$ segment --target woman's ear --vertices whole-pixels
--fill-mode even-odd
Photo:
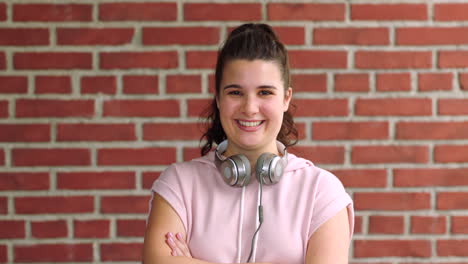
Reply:
[[[286,112],[288,110],[290,102],[292,98],[292,93],[293,95],[292,88],[290,87],[285,91],[284,104],[284,112]]]

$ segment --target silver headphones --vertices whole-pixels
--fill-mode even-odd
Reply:
[[[251,169],[249,161],[245,155],[239,154],[228,157],[221,156],[227,150],[228,141],[225,140],[217,146],[215,153],[215,165],[219,170],[224,181],[229,185],[235,187],[243,187],[248,185],[251,180]],[[284,170],[287,164],[287,152],[285,146],[281,143],[277,141],[278,148],[283,155],[282,157],[276,155],[272,153],[265,153],[261,154],[256,163],[256,176],[259,182],[268,185],[273,185],[280,181]]]

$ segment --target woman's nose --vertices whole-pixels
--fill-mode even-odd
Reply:
[[[256,99],[257,98],[253,98],[250,96],[246,96],[243,101],[242,108],[243,108],[242,111],[246,114],[254,114],[258,112],[258,103]]]

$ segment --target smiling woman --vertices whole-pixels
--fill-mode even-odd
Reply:
[[[264,24],[245,24],[233,30],[219,52],[215,76],[216,91],[207,120],[211,126],[204,135],[206,142],[201,151],[203,157],[187,162],[173,164],[154,182],[151,212],[149,216],[144,247],[144,262],[161,264],[180,263],[242,263],[249,262],[298,264],[303,263],[348,263],[348,251],[354,223],[353,203],[340,181],[332,174],[315,166],[312,162],[288,153],[286,148],[297,143],[297,132],[289,110],[293,91],[289,83],[289,67],[286,49],[269,26]],[[216,150],[212,151],[213,144],[217,145]]]

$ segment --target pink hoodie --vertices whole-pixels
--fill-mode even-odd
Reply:
[[[258,182],[254,176],[251,182],[245,189],[245,195],[242,200],[242,188],[229,187],[223,180],[214,163],[214,151],[205,156],[188,162],[174,164],[167,168],[153,184],[152,190],[168,201],[178,214],[184,225],[187,233],[188,243],[193,257],[202,260],[219,263],[238,263],[238,253],[242,262],[246,262],[250,252],[252,239],[256,226],[258,190]],[[262,200],[264,220],[258,238],[255,262],[274,262],[294,264],[304,264],[308,240],[321,225],[345,207],[348,209],[350,230],[354,228],[354,216],[352,200],[337,177],[329,172],[317,167],[309,161],[288,153],[288,164],[280,182],[275,185],[263,186],[263,196]],[[240,218],[242,214],[242,224]]]

